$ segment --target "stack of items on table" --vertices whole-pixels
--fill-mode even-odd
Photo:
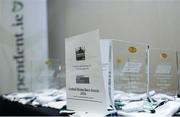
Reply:
[[[160,115],[164,117],[165,116],[169,117],[174,115],[178,115],[178,111],[180,107],[180,99],[176,97],[170,96],[165,94],[157,93],[154,91],[149,91],[150,99],[145,99],[147,98],[146,94],[142,94],[128,93],[121,91],[116,91],[114,92],[115,108],[117,109],[117,113],[118,115],[129,116],[150,116],[148,117],[160,116]],[[4,98],[9,100],[12,101],[18,102],[22,104],[27,104],[31,105],[35,107],[37,106],[48,107],[56,109],[60,109],[60,113],[76,113],[73,111],[65,110],[62,108],[66,108],[66,92],[65,88],[63,88],[59,90],[55,89],[50,89],[41,91],[33,92],[35,93],[30,92],[26,93],[15,93],[4,95],[3,96]]]
[[[138,117],[138,116],[153,117],[157,117],[161,116],[166,117],[170,117],[174,115],[179,115],[178,112],[179,112],[180,104],[180,99],[174,96],[170,96],[165,94],[159,93],[154,92],[156,91],[150,91],[149,93],[149,97],[151,98],[147,98],[146,93],[144,94],[139,94],[127,93],[119,91],[115,91],[115,106],[117,110],[118,115]]]
[[[58,109],[63,108],[66,104],[66,93],[65,88],[63,88],[59,90],[55,89],[49,89],[35,92],[31,92],[23,93],[25,92],[19,93],[13,93],[11,94],[3,95],[4,98],[9,100],[12,101],[18,102],[22,104],[28,104],[36,107],[37,106],[48,107]]]

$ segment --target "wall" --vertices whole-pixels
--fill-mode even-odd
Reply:
[[[64,51],[65,45],[64,46],[65,32],[65,17],[66,11],[65,13],[66,4],[66,0],[48,0],[48,27],[49,43],[49,54],[50,58],[56,59],[60,59],[63,63],[64,61],[64,55],[65,49]]]

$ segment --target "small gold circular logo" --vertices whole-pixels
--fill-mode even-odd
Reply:
[[[166,59],[168,57],[167,53],[161,53],[160,56],[161,59]]]
[[[52,64],[52,61],[49,59],[45,61],[45,64],[50,65]]]
[[[129,47],[128,50],[130,53],[136,53],[137,52],[137,48],[133,47]]]
[[[122,61],[119,57],[117,60],[117,64],[121,64],[122,62]]]

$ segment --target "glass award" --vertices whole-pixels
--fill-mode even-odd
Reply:
[[[114,77],[114,89],[118,91],[123,91],[127,93],[135,93],[137,94],[146,93],[147,89],[147,76],[146,72],[147,64],[147,56],[146,52],[147,46],[146,44],[134,43],[116,40],[112,40],[113,55],[113,59]]]
[[[154,90],[158,93],[161,93],[169,95],[174,96],[176,95],[177,87],[177,56],[176,51],[172,50],[161,49],[151,48],[150,51],[150,89]]]
[[[31,67],[31,76],[32,74],[31,81],[31,90],[34,91],[49,89],[60,89],[64,87],[65,87],[65,66],[57,59],[41,59],[37,60],[32,60]]]

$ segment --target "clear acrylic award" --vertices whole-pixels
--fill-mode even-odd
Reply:
[[[31,76],[32,74],[31,81],[31,90],[34,91],[42,90],[47,89],[60,89],[64,87],[65,87],[65,69],[63,64],[61,64],[60,60],[56,59],[41,59],[37,60],[32,60],[31,69]]]
[[[123,91],[129,93],[135,93],[139,94],[142,93],[146,93],[147,89],[147,74],[146,70],[147,66],[147,58],[146,53],[147,45],[145,44],[133,43],[122,41],[117,40],[113,40],[112,42],[113,54],[113,59],[114,77],[114,89],[119,91]]]
[[[177,52],[174,50],[161,49],[151,48],[150,51],[150,89],[155,90],[157,93],[161,93],[169,95],[175,96],[177,91],[177,56]]]
[[[126,112],[143,111],[150,111],[154,112],[152,101],[150,95],[154,93],[149,91],[149,45],[144,44],[140,43],[134,43],[117,40],[112,40],[113,66],[114,89],[114,98],[115,106],[117,110],[122,110]],[[135,107],[130,107],[132,101],[133,102],[137,100],[140,104]],[[130,110],[127,108],[131,108]],[[128,103],[124,103],[127,102],[128,100]],[[127,105],[130,104],[129,106]]]

